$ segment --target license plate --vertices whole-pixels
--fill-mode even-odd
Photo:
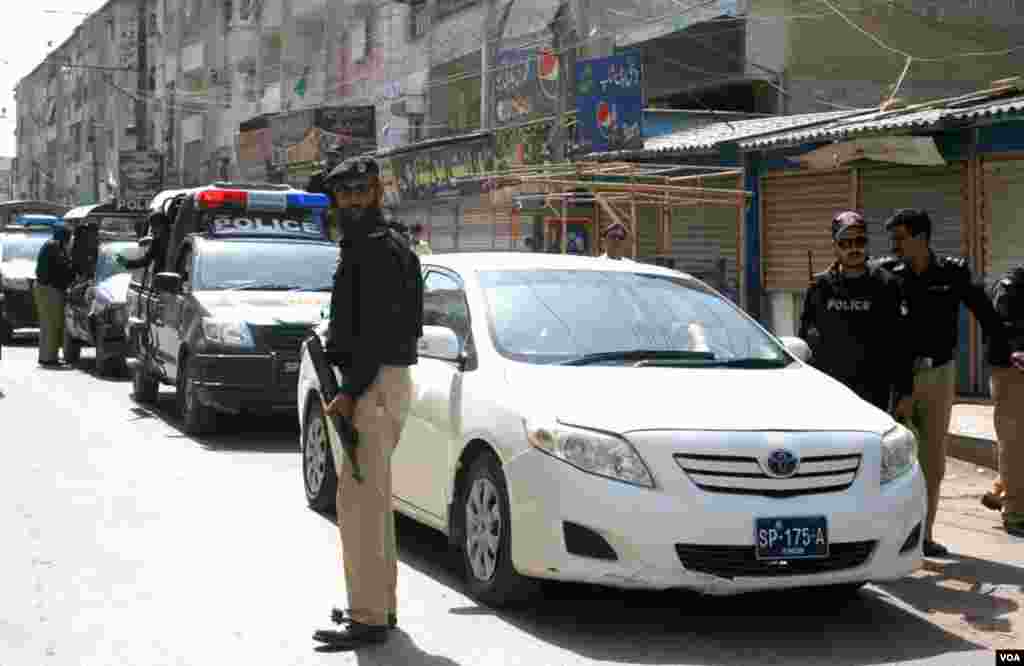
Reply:
[[[286,361],[283,365],[283,371],[286,373],[294,373],[298,372],[300,365],[300,361]]]
[[[758,518],[755,521],[755,546],[757,560],[775,560],[821,558],[827,557],[829,553],[827,525],[827,519],[823,516]]]

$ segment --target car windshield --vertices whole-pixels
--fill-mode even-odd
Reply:
[[[19,259],[36,260],[43,244],[52,237],[52,234],[29,234],[25,235],[15,234],[5,235],[0,243],[0,259],[5,262]]]
[[[480,279],[488,307],[489,328],[498,352],[510,359],[530,363],[664,365],[696,367],[713,365],[738,368],[781,367],[793,362],[783,348],[733,304],[693,280],[627,271],[545,270],[481,271]]]
[[[129,259],[133,259],[140,255],[140,248],[136,242],[113,242],[100,245],[97,258],[96,281],[100,282],[119,273],[131,272],[128,268],[122,266],[115,262],[115,256],[120,254]]]
[[[329,290],[338,260],[338,248],[331,244],[264,242],[225,242],[205,242],[200,251],[194,288],[205,290],[302,290],[306,291]]]

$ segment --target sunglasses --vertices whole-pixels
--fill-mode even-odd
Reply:
[[[368,183],[359,183],[357,184],[340,184],[335,187],[335,192],[340,193],[347,193],[364,194],[370,191],[372,185]]]
[[[861,236],[851,239],[842,239],[837,241],[838,247],[843,250],[850,250],[851,248],[864,249],[867,245],[868,241],[866,237]]]

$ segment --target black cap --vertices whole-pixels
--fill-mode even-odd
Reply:
[[[604,237],[608,237],[614,232],[620,234],[624,237],[628,237],[628,229],[623,223],[619,222],[614,222],[606,228],[603,234]]]
[[[844,211],[835,216],[832,221],[831,227],[833,240],[839,239],[843,235],[850,229],[859,227],[866,230],[866,223],[862,215],[854,211]]]
[[[378,164],[373,158],[365,157],[354,157],[346,160],[333,169],[327,176],[327,181],[334,183],[343,182],[359,182],[368,180],[370,176],[379,176],[380,169]]]

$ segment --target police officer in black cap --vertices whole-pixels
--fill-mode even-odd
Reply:
[[[161,272],[169,241],[170,233],[170,217],[162,211],[155,211],[149,214],[148,223],[151,236],[149,246],[141,257],[133,260],[128,259],[121,254],[115,254],[114,261],[121,266],[130,270],[134,270],[148,266],[152,261],[153,265],[152,275]]]
[[[914,393],[897,407],[898,415],[910,420],[920,434],[918,456],[928,491],[928,512],[923,551],[926,557],[942,557],[948,555],[948,550],[933,540],[933,527],[946,465],[946,444],[957,378],[954,354],[957,346],[960,304],[965,305],[979,321],[992,349],[1000,350],[1007,365],[1010,361],[1001,322],[982,286],[974,283],[971,271],[964,258],[936,254],[931,248],[932,221],[925,210],[903,209],[896,212],[886,223],[895,257],[881,260],[879,264],[893,273],[899,280],[908,314],[907,334],[914,363]]]
[[[349,606],[347,611],[334,610],[331,620],[346,625],[343,631],[317,631],[313,638],[335,649],[350,649],[387,640],[389,629],[397,625],[396,600],[397,563],[391,486],[391,458],[407,418],[412,398],[411,366],[417,363],[418,339],[422,336],[423,284],[419,259],[404,236],[382,214],[383,188],[375,160],[354,157],[337,166],[328,176],[328,185],[333,191],[342,227],[341,258],[334,280],[326,354],[329,360],[340,367],[343,379],[339,396],[327,406],[327,414],[345,417],[358,433],[362,482],[357,482],[351,474],[339,474],[336,505],[344,557],[344,567]]]
[[[911,365],[904,346],[893,344],[893,334],[902,326],[901,299],[897,281],[887,271],[867,265],[867,230],[864,218],[855,211],[844,211],[833,217],[831,228],[836,260],[828,270],[815,276],[805,298],[799,332],[812,349],[814,366],[845,384],[865,400],[884,410],[891,410],[894,395],[909,395],[912,390]]]

